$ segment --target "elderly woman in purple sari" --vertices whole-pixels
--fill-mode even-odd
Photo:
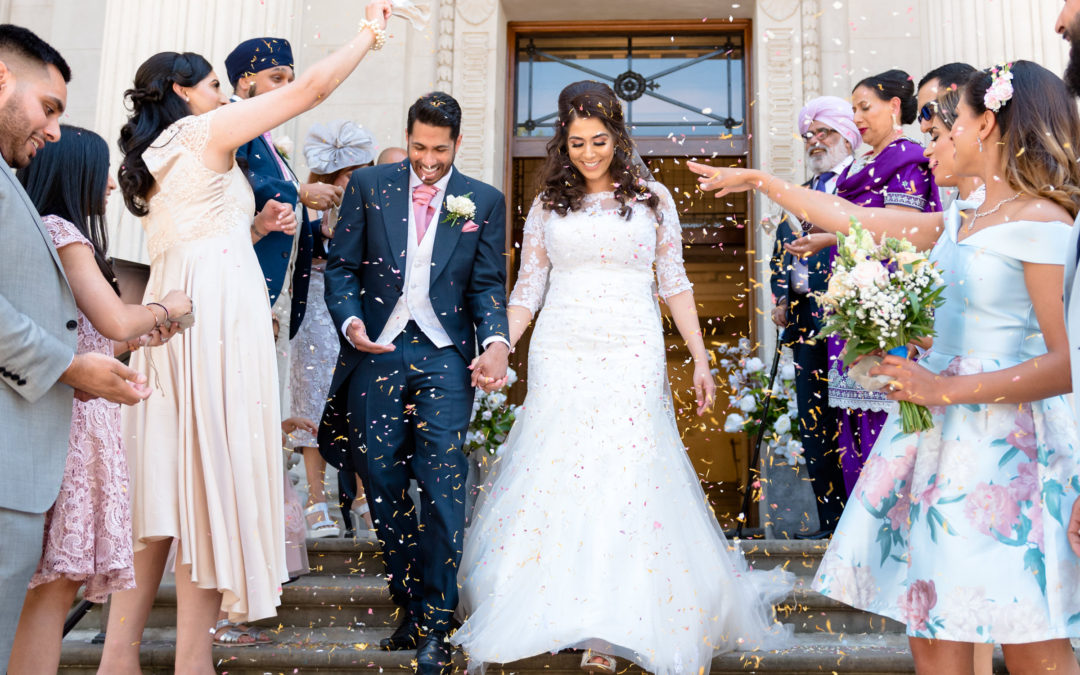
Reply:
[[[891,70],[861,81],[854,89],[852,96],[855,121],[864,141],[873,150],[858,157],[839,177],[836,195],[862,206],[911,209],[924,212],[941,211],[939,195],[922,145],[904,136],[900,125],[914,123],[917,114],[914,84],[908,74],[898,70]],[[879,392],[870,392],[849,378],[842,362],[843,341],[831,336],[828,341],[829,363],[829,405],[838,409],[839,427],[838,447],[847,493],[851,493],[863,464],[878,436],[889,411],[896,405]]]

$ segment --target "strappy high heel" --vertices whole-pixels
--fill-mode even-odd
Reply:
[[[582,656],[580,667],[583,671],[593,673],[603,673],[612,674],[616,673],[616,661],[614,657],[591,650],[586,650]],[[598,658],[601,662],[595,662]]]

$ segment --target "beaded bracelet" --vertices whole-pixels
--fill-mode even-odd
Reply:
[[[381,28],[375,22],[368,19],[365,19],[359,22],[359,31],[363,31],[365,28],[370,29],[374,37],[374,42],[372,46],[372,50],[380,50],[385,46],[387,39],[386,31]]]

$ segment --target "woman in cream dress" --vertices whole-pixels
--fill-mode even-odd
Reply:
[[[166,289],[180,287],[192,297],[197,323],[187,333],[135,357],[133,367],[147,375],[156,395],[124,416],[123,429],[131,473],[136,589],[114,595],[100,673],[139,673],[139,641],[174,539],[177,543],[176,571],[177,601],[176,672],[212,674],[211,631],[220,608],[235,622],[271,617],[280,603],[281,583],[286,580],[280,416],[269,298],[252,244],[269,231],[295,228],[291,208],[270,203],[253,222],[254,198],[245,176],[234,162],[235,148],[322,102],[356,67],[370,48],[382,46],[390,6],[387,0],[373,0],[356,36],[343,48],[318,62],[288,86],[229,106],[209,63],[197,54],[160,53],[140,66],[128,96],[133,111],[119,141],[126,154],[119,178],[128,208],[142,217],[152,266],[145,299],[151,302]]]

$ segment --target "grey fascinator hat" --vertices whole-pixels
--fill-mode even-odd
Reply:
[[[371,163],[375,157],[375,142],[371,134],[362,127],[349,120],[338,120],[325,124],[313,124],[305,143],[304,152],[309,169],[316,174],[328,175],[345,168],[354,167]]]

